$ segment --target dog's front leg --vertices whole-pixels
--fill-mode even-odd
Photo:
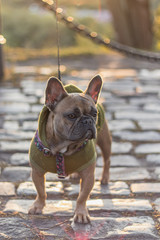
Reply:
[[[86,202],[89,196],[94,184],[94,177],[95,163],[94,163],[88,167],[80,172],[79,173],[79,174],[81,178],[80,192],[77,200],[75,212],[74,219],[75,222],[82,223],[86,223],[90,222],[90,219],[86,205]]]
[[[33,167],[32,170],[32,179],[35,185],[37,191],[37,195],[36,199],[33,204],[30,208],[28,212],[28,214],[41,214],[43,209],[45,205],[45,201],[47,196],[45,190],[45,175],[46,174],[42,173]]]

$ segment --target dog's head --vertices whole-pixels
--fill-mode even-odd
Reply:
[[[86,90],[82,93],[67,93],[64,88],[61,82],[55,77],[51,77],[48,81],[45,94],[45,103],[49,110],[53,112],[53,128],[55,136],[63,141],[66,140],[77,142],[82,141],[87,139],[91,139],[96,137],[96,126],[97,112],[96,105],[99,94],[101,90],[102,82],[101,76],[97,75],[90,81],[88,86]]]

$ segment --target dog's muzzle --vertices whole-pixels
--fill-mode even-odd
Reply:
[[[96,138],[96,128],[94,120],[86,116],[83,116],[78,123],[74,128],[70,137],[70,140],[72,140],[87,139],[89,140],[90,139]]]

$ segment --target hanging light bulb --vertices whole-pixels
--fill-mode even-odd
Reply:
[[[3,35],[0,35],[0,44],[5,44],[6,42],[6,40]]]

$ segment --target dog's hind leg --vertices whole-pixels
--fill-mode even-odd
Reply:
[[[101,149],[104,162],[103,171],[101,181],[102,184],[108,184],[109,180],[109,173],[110,163],[111,147],[111,142],[112,142],[108,127],[106,120],[103,125],[101,130],[100,131],[97,136],[97,144],[100,148]]]
[[[45,190],[45,175],[46,174],[42,173],[35,168],[33,166],[32,171],[32,179],[35,185],[37,192],[37,196],[35,201],[31,207],[30,208],[28,212],[28,214],[41,214],[43,209],[45,205],[45,201],[47,196]]]

